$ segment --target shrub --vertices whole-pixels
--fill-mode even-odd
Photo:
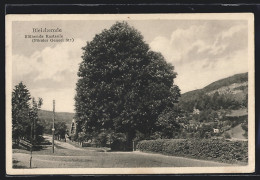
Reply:
[[[234,163],[240,161],[247,162],[248,150],[248,146],[247,142],[238,142],[227,141],[219,139],[188,139],[184,140],[176,139],[159,139],[157,140],[148,140],[140,141],[137,145],[137,149],[141,151],[161,153],[163,154],[176,156],[189,157],[195,157],[201,159],[210,160],[214,160],[229,163]]]

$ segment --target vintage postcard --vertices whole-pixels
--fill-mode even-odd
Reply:
[[[6,173],[11,175],[50,174],[188,174],[229,173],[251,173],[255,171],[255,121],[254,48],[254,15],[249,13],[206,13],[202,14],[90,14],[6,15]]]

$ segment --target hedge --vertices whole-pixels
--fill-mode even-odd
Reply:
[[[248,143],[241,141],[229,141],[221,139],[185,139],[181,140],[173,139],[159,139],[157,140],[148,140],[140,141],[137,145],[137,150],[147,152],[152,152],[176,156],[196,158],[200,159],[209,160],[213,160],[227,163],[248,162]]]

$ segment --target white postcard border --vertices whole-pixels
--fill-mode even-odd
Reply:
[[[251,173],[255,171],[255,82],[254,59],[254,15],[251,13],[195,13],[193,14],[49,14],[11,15],[6,15],[6,84],[6,173],[9,175],[24,175],[47,174],[180,174],[229,173]],[[248,144],[248,166],[216,167],[175,167],[137,168],[48,168],[26,169],[12,169],[12,123],[11,116],[12,70],[12,21],[43,21],[50,20],[48,21],[59,20],[160,20],[159,19],[178,20],[176,19],[185,20],[240,20],[248,20],[248,91],[249,98],[248,101]]]

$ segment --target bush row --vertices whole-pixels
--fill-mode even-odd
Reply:
[[[160,139],[156,140],[148,140],[140,141],[137,145],[137,150],[142,151],[149,152],[153,152],[176,156],[188,157],[192,157],[207,160],[212,160],[219,161],[227,163],[246,162],[248,161],[248,143],[240,141],[227,141],[223,139],[187,139],[183,140],[171,139]]]

